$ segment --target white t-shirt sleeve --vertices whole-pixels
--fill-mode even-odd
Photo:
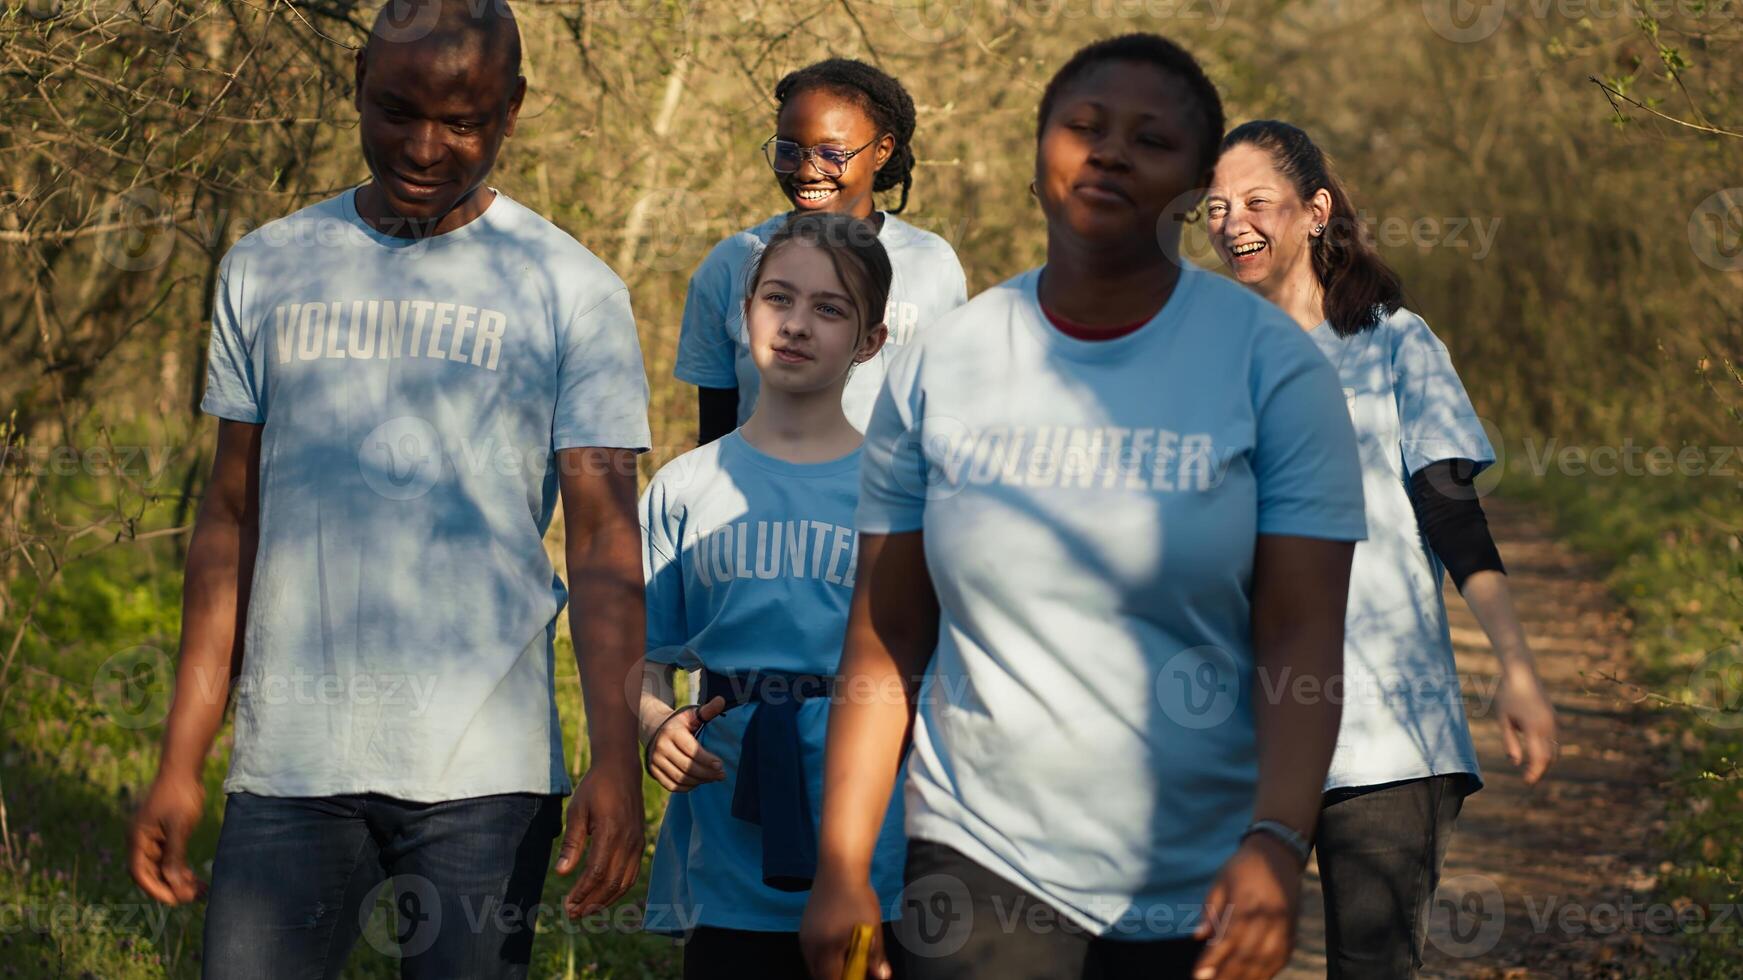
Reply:
[[[862,533],[890,534],[921,529],[927,493],[928,466],[923,453],[921,417],[918,408],[922,401],[918,378],[921,347],[915,343],[900,350],[891,361],[885,381],[878,394],[865,435],[861,465],[861,486],[855,521]]]
[[[702,387],[721,388],[737,388],[738,382],[735,367],[736,339],[729,335],[726,304],[730,301],[733,264],[725,258],[723,247],[717,247],[696,270],[689,281],[673,373],[679,380]]]
[[[638,336],[627,288],[619,286],[597,303],[573,316],[558,334],[557,394],[552,436],[552,450],[582,447],[626,448],[646,452],[651,443],[647,413],[649,394]]]
[[[968,297],[966,276],[959,259],[953,249],[948,252],[953,271],[952,284],[953,289],[950,299],[950,309],[965,304]]]
[[[688,633],[686,626],[680,544],[681,533],[673,533],[666,485],[657,479],[652,481],[640,501],[646,607],[646,657],[652,663],[677,664],[692,669],[696,666],[685,645]]]
[[[255,424],[264,423],[265,415],[250,353],[249,333],[244,326],[242,299],[232,285],[234,276],[239,281],[242,270],[236,270],[233,253],[222,262],[217,280],[209,345],[206,390],[201,402],[201,410],[219,418]]]
[[[1256,426],[1252,463],[1258,498],[1257,531],[1261,534],[1289,535],[1356,542],[1367,538],[1360,458],[1354,432],[1334,368],[1307,336],[1290,322],[1258,324],[1252,378]]]
[[[1495,460],[1495,453],[1445,347],[1421,319],[1411,314],[1397,339],[1393,355],[1393,375],[1400,426],[1400,438],[1406,472],[1411,475],[1433,462],[1450,459],[1476,460],[1479,470]]]

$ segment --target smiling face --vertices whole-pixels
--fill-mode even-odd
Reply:
[[[857,101],[825,88],[811,88],[800,91],[788,98],[777,117],[777,137],[807,147],[829,144],[848,152],[866,147],[848,161],[841,176],[827,176],[817,168],[815,157],[807,157],[793,174],[776,174],[779,185],[794,209],[801,211],[823,211],[849,214],[863,218],[872,215],[874,176],[895,150],[894,136],[881,131],[869,113]]]
[[[413,232],[383,228],[394,235],[448,230],[481,213],[488,201],[477,201],[475,193],[489,175],[504,139],[511,135],[526,86],[483,36],[397,43],[374,39],[356,60],[356,102],[363,153],[373,177],[368,199],[378,216],[398,216]]]
[[[1115,60],[1093,66],[1059,94],[1044,123],[1037,150],[1037,191],[1052,233],[1062,232],[1088,246],[1156,250],[1163,244],[1158,238],[1169,225],[1158,224],[1165,212],[1187,211],[1209,175],[1202,171],[1202,148],[1193,93],[1183,79],[1150,64]]]
[[[792,240],[767,257],[761,267],[756,288],[748,300],[746,312],[751,353],[765,387],[791,393],[809,393],[842,386],[851,367],[875,355],[883,344],[886,334],[881,311],[863,311],[822,246]],[[862,331],[861,324],[873,318],[876,325]]]
[[[1207,225],[1213,247],[1241,283],[1263,290],[1302,275],[1312,277],[1312,238],[1315,228],[1326,224],[1330,210],[1330,196],[1323,188],[1305,202],[1287,177],[1279,170],[1271,152],[1251,143],[1240,143],[1227,150],[1218,161],[1207,201]]]

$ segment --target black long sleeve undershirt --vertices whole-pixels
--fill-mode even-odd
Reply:
[[[1490,570],[1506,573],[1489,530],[1478,492],[1473,484],[1478,465],[1469,459],[1451,459],[1434,462],[1417,471],[1410,479],[1410,496],[1419,526],[1429,546],[1447,569],[1461,593],[1467,577],[1479,571]]]

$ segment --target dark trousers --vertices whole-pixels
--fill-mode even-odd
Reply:
[[[1332,980],[1393,980],[1414,977],[1421,967],[1429,910],[1454,824],[1471,784],[1468,776],[1457,773],[1371,787],[1341,789],[1325,795],[1315,846],[1325,905],[1328,976]]]
[[[768,932],[697,926],[684,944],[683,980],[741,980],[750,976],[762,980],[811,980],[796,932]],[[895,932],[890,923],[884,925],[884,947],[893,967],[894,980],[905,980],[901,959],[895,944]]]
[[[910,840],[905,871],[906,883],[898,939],[903,948],[906,980],[969,980],[976,977],[1003,980],[1165,980],[1189,977],[1203,945],[1195,940],[1127,941],[1091,935],[1064,917],[1056,908],[981,866],[951,847],[923,840]]]
[[[420,805],[371,794],[315,798],[278,798],[236,792],[228,797],[208,898],[202,963],[206,978],[337,978],[360,934],[381,954],[399,958],[403,978],[465,977],[518,978],[527,975],[536,915],[553,843],[562,825],[562,797],[516,793]],[[393,912],[375,907],[385,897]]]

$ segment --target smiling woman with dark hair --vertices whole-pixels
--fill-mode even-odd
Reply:
[[[775,86],[776,130],[761,148],[790,209],[722,240],[710,251],[689,282],[674,370],[677,379],[698,386],[699,443],[711,442],[748,420],[754,408],[760,385],[742,313],[746,270],[762,247],[794,215],[819,212],[841,213],[869,222],[889,256],[895,274],[884,318],[889,330],[887,349],[856,369],[844,393],[844,409],[856,428],[864,428],[890,356],[938,318],[966,300],[966,281],[956,254],[947,240],[901,219],[913,183],[915,107],[902,83],[876,67],[853,59],[831,58],[786,74]],[[878,206],[876,195],[895,189],[901,193],[894,207]]]
[[[835,978],[854,923],[875,921],[879,904],[866,879],[883,804],[911,734],[906,791],[908,850],[901,942],[909,977],[1269,978],[1291,951],[1303,862],[1338,721],[1336,704],[1265,698],[1257,677],[1327,678],[1338,671],[1351,543],[1365,534],[1354,440],[1329,364],[1277,309],[1222,278],[1178,264],[1179,213],[1208,183],[1222,131],[1217,92],[1186,50],[1142,33],[1091,44],[1062,67],[1041,101],[1033,187],[1048,226],[1046,263],[974,298],[894,360],[867,432],[859,510],[860,568],[840,671],[847,690],[902,693],[842,700],[830,717],[819,873],[802,932],[813,976]]]
[[[188,551],[180,660],[159,770],[130,830],[131,872],[146,894],[169,903],[191,902],[204,888],[187,865],[186,843],[203,810],[203,770],[235,679],[235,736],[203,933],[206,977],[338,976],[356,939],[365,901],[393,887],[402,977],[521,977],[528,971],[538,903],[570,785],[556,707],[553,636],[568,594],[545,553],[542,539],[559,502],[564,506],[574,645],[585,701],[592,761],[570,804],[559,874],[587,865],[567,900],[571,915],[602,908],[624,894],[640,870],[643,816],[634,713],[619,692],[642,656],[643,598],[636,567],[635,454],[648,448],[647,387],[626,285],[573,237],[486,184],[524,96],[517,31],[506,4],[393,0],[356,62],[356,104],[368,183],[256,229],[226,253],[218,273],[204,411],[221,419],[215,462]],[[464,447],[489,447],[528,466],[467,466]]]
[[[1343,714],[1336,753],[1327,778],[1316,855],[1325,894],[1328,971],[1333,980],[1410,978],[1421,967],[1430,903],[1463,798],[1481,787],[1441,590],[1442,572],[1447,571],[1491,641],[1502,667],[1494,707],[1509,754],[1531,784],[1540,779],[1556,755],[1554,711],[1539,680],[1473,480],[1496,456],[1445,348],[1421,317],[1405,308],[1401,281],[1368,243],[1355,207],[1326,154],[1298,126],[1260,119],[1229,133],[1206,204],[1212,243],[1238,280],[1279,305],[1336,366],[1359,441],[1370,537],[1356,548],[1347,616]]]

